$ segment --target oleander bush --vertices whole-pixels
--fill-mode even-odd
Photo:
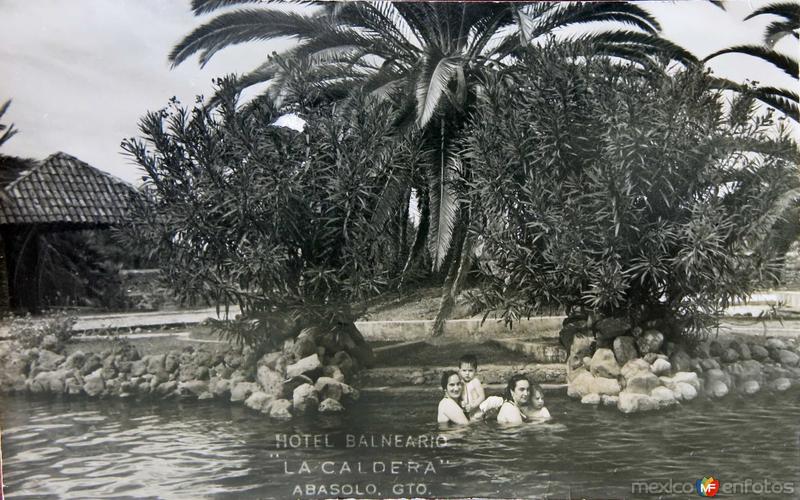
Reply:
[[[185,109],[175,102],[162,111],[148,114],[141,122],[142,139],[124,141],[123,148],[147,171],[143,191],[146,202],[139,207],[129,233],[132,243],[150,249],[171,288],[184,300],[201,299],[224,306],[240,305],[244,320],[233,329],[234,337],[252,345],[294,334],[309,324],[335,325],[351,323],[360,311],[352,308],[393,285],[406,252],[397,227],[408,219],[407,208],[398,203],[401,176],[407,176],[419,159],[419,146],[392,126],[398,118],[389,103],[379,103],[363,95],[341,104],[287,104],[307,121],[303,132],[272,125],[282,112],[266,97],[242,106],[228,82],[221,81],[216,105]]]
[[[746,296],[777,271],[772,232],[798,197],[797,149],[782,121],[758,110],[746,93],[733,97],[713,88],[710,76],[697,69],[651,68],[645,71],[633,65],[623,65],[561,45],[529,50],[514,69],[490,76],[463,143],[472,167],[472,177],[464,180],[483,223],[477,228],[483,283],[473,299],[480,309],[500,310],[510,322],[545,304],[561,304],[569,311],[593,312],[603,316],[627,316],[636,323],[667,317],[677,320],[684,330],[700,330],[733,299]]]

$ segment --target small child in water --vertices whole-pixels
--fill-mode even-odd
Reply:
[[[531,419],[542,420],[546,420],[551,418],[549,411],[544,405],[543,390],[536,383],[530,386],[530,403],[519,409],[524,421],[528,421]],[[471,417],[475,419],[495,420],[500,409],[507,400],[501,396],[488,396],[479,407],[479,411]]]
[[[478,365],[476,356],[471,354],[466,354],[459,359],[459,369],[458,373],[463,384],[463,388],[461,405],[467,415],[477,412],[480,404],[485,400],[485,394],[481,382],[476,376]]]

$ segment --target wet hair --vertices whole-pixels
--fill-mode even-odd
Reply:
[[[445,389],[446,391],[449,378],[454,375],[458,376],[458,372],[454,370],[446,370],[442,373],[441,382],[441,386],[444,391]]]
[[[472,369],[477,369],[478,365],[477,357],[473,354],[464,354],[459,360],[459,368],[463,364],[468,364],[474,368]]]
[[[531,394],[535,391],[541,392],[541,388],[539,386],[532,383],[531,382],[526,375],[520,374],[514,374],[509,380],[506,387],[505,391],[503,395],[504,400],[512,402],[514,401],[512,393],[516,386],[518,382],[523,380],[528,381],[530,388]]]

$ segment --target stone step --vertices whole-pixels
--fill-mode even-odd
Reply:
[[[407,366],[400,367],[381,367],[364,370],[359,372],[357,386],[364,387],[432,386],[439,387],[442,373],[446,370],[452,370],[454,366],[419,367]],[[484,385],[497,384],[505,384],[512,375],[522,373],[530,377],[533,382],[539,383],[560,384],[566,382],[566,365],[562,363],[534,363],[518,364],[492,364],[480,365],[477,376]]]
[[[523,354],[529,358],[531,362],[548,364],[553,363],[565,363],[567,359],[568,354],[558,339],[543,339],[539,338],[535,339],[525,338],[512,338],[508,339],[493,339],[491,343],[511,351],[517,352]]]

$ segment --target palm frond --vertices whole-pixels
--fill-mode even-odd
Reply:
[[[173,68],[195,53],[201,51],[200,63],[203,67],[215,53],[228,46],[255,40],[269,40],[284,36],[291,36],[303,39],[330,30],[330,25],[319,19],[287,12],[248,9],[222,14],[196,29],[177,44],[169,55]]]
[[[18,130],[14,128],[14,124],[6,125],[0,123],[0,132],[4,132],[0,136],[0,147],[12,137],[17,134]],[[10,99],[3,103],[0,107],[0,119],[5,114],[11,103]]]
[[[749,20],[761,15],[774,15],[782,17],[787,20],[796,24],[800,24],[800,4],[792,2],[779,2],[763,6],[757,9],[744,18],[744,20]]]
[[[420,128],[425,127],[433,115],[449,83],[457,73],[463,61],[457,56],[443,57],[439,54],[428,52],[426,56],[416,88],[417,106],[417,123]]]
[[[440,172],[431,176],[430,199],[431,223],[428,244],[435,271],[440,269],[442,265],[450,247],[459,207],[455,190],[452,184],[454,173],[460,169],[460,160],[454,156],[449,156],[446,161],[441,163]]]
[[[263,0],[191,0],[191,9],[195,15],[200,15],[212,12],[218,9],[236,5],[239,5],[249,3],[261,3]]]
[[[782,70],[794,78],[798,78],[798,62],[787,55],[782,54],[768,47],[752,45],[741,45],[720,50],[709,55],[704,60],[706,62],[721,55],[735,53],[739,53],[748,55],[759,58],[769,63]]]
[[[650,13],[638,6],[627,2],[597,2],[569,3],[551,3],[540,17],[532,19],[533,27],[531,35],[535,38],[559,28],[577,24],[583,24],[600,21],[613,21],[634,26],[647,33],[656,34],[661,28],[657,20]]]
[[[765,30],[764,39],[769,47],[772,47],[785,37],[790,36],[800,40],[800,36],[797,32],[798,28],[797,24],[784,21],[776,21],[769,24]]]

